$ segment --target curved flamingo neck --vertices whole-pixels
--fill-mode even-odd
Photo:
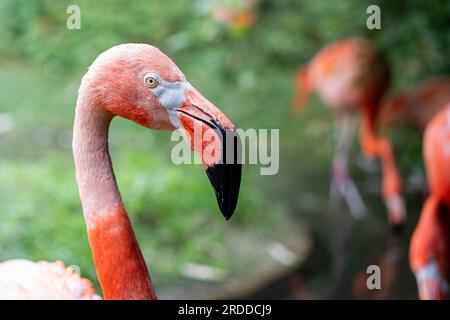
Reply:
[[[412,236],[410,248],[410,263],[414,272],[418,271],[428,263],[433,254],[433,239],[437,239],[439,234],[438,227],[438,212],[440,200],[435,195],[431,194],[426,201],[422,209],[419,222]]]
[[[361,133],[362,147],[365,154],[371,157],[375,157],[380,160],[383,173],[383,179],[382,194],[386,201],[392,198],[402,194],[402,181],[396,164],[395,157],[391,144],[387,139],[378,137],[376,132],[375,117],[372,110],[364,110],[361,128]]]
[[[74,127],[73,148],[77,181],[85,219],[88,231],[88,236],[98,277],[102,288],[105,299],[156,299],[148,271],[140,249],[136,239],[127,213],[124,207],[115,178],[109,153],[108,142],[108,133],[112,115],[100,108],[92,105],[84,95],[80,94],[77,104]]]

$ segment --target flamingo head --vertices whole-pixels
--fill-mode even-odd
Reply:
[[[415,274],[418,286],[419,296],[420,300],[440,300],[445,299],[446,295],[448,291],[448,284],[446,280],[443,276],[441,272],[437,263],[433,260],[432,260],[417,271]]]
[[[215,106],[198,92],[189,82],[173,61],[157,48],[146,44],[123,44],[111,48],[99,55],[83,78],[80,91],[87,91],[91,100],[89,104],[102,108],[113,116],[121,116],[147,128],[158,130],[171,130],[180,129],[185,132],[192,148],[199,154],[210,181],[214,189],[220,210],[226,219],[231,218],[237,204],[241,175],[241,165],[238,159],[238,153],[240,149],[240,141],[230,120]]]

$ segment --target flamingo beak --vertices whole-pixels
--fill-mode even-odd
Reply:
[[[237,205],[242,171],[241,151],[242,147],[240,138],[237,134],[233,125],[223,113],[196,90],[193,87],[185,91],[186,100],[178,110],[180,122],[186,132],[192,148],[200,155],[204,167],[209,180],[213,187],[220,210],[225,219],[229,220],[233,214]]]

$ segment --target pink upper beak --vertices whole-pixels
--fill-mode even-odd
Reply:
[[[241,159],[241,141],[239,137],[236,133],[232,123],[221,111],[205,98],[196,90],[192,88],[185,91],[186,100],[182,107],[178,110],[181,113],[179,118],[183,128],[187,131],[191,146],[200,156],[209,179],[214,189],[220,210],[226,219],[230,219],[234,212],[237,204],[242,170]]]

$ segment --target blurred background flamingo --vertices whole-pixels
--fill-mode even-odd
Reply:
[[[356,129],[358,113],[363,117],[360,132],[360,138],[362,150],[367,157],[380,159],[383,171],[382,194],[388,213],[389,221],[392,225],[398,225],[402,223],[407,215],[402,193],[402,182],[396,166],[394,154],[390,142],[386,139],[377,137],[377,119],[381,106],[380,102],[389,85],[390,77],[388,66],[378,51],[366,38],[349,38],[330,45],[324,48],[312,58],[308,64],[297,73],[296,92],[292,101],[296,111],[300,111],[307,102],[309,94],[314,91],[335,111],[338,135],[337,147],[333,158],[331,184],[331,198],[335,199],[337,194],[341,195],[345,200],[352,214],[356,217],[361,217],[367,209],[357,189],[348,172],[349,155]]]
[[[444,299],[448,292],[448,281],[450,273],[450,169],[450,104],[447,104],[444,110],[440,111],[427,125],[423,140],[423,152],[430,193],[422,209],[420,219],[412,237],[410,245],[410,264],[417,281],[420,299]]]

